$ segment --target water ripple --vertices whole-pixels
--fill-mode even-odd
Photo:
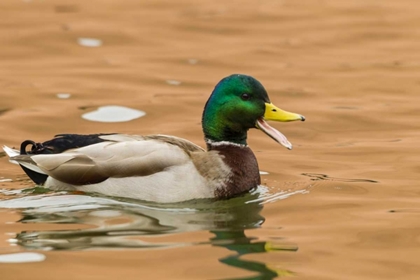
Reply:
[[[350,182],[356,182],[375,183],[379,183],[379,181],[368,179],[359,179],[343,178],[331,177],[325,174],[315,173],[303,173],[300,175],[303,175],[311,178],[312,181],[320,181],[322,180],[327,181],[331,181]]]

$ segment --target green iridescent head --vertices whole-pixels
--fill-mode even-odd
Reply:
[[[202,120],[204,133],[206,138],[213,141],[227,141],[242,144],[246,144],[247,133],[248,129],[255,127],[256,120],[264,115],[265,109],[265,103],[270,103],[267,93],[262,84],[252,77],[244,75],[234,74],[223,79],[217,84],[209,99],[206,104]]]
[[[202,118],[202,123],[205,139],[215,142],[225,141],[240,144],[246,145],[247,135],[247,131],[251,128],[259,128],[275,140],[280,143],[286,146],[287,143],[291,146],[282,134],[269,126],[264,120],[286,121],[299,120],[304,120],[303,116],[297,114],[285,112],[271,104],[270,100],[265,89],[260,82],[250,76],[239,74],[234,74],[223,79],[217,84],[211,95],[206,103]],[[285,139],[280,139],[282,135]]]

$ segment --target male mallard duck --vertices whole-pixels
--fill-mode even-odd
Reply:
[[[306,120],[303,116],[281,110],[271,103],[266,91],[260,82],[250,76],[235,74],[222,79],[216,86],[206,104],[202,117],[202,125],[207,147],[207,151],[187,140],[172,136],[160,135],[151,135],[145,136],[118,134],[92,134],[88,135],[66,134],[57,135],[51,140],[39,144],[29,140],[22,142],[20,151],[3,147],[12,160],[18,162],[29,177],[36,183],[55,190],[75,190],[87,192],[95,192],[111,196],[125,197],[164,203],[183,201],[202,198],[226,199],[253,189],[261,183],[257,159],[247,144],[247,131],[252,128],[258,128],[269,136],[289,149],[293,148],[284,135],[267,124],[265,120],[282,121]],[[27,145],[32,145],[31,152],[26,149]]]

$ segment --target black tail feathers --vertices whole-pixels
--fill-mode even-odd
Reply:
[[[45,148],[42,143],[37,143],[31,140],[26,140],[22,142],[20,148],[20,153],[21,155],[36,154],[42,154],[45,150]],[[26,149],[28,145],[32,145],[31,150],[28,152]]]
[[[20,153],[21,155],[25,155],[42,154],[45,150],[44,146],[40,143],[37,143],[31,140],[26,140],[21,144],[20,149]],[[32,170],[20,164],[21,167],[31,180],[35,182],[36,184],[40,185],[44,183],[47,179],[49,175],[39,173]],[[30,151],[27,151],[27,146],[30,146],[28,145],[32,145]]]

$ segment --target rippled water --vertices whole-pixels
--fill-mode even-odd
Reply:
[[[251,194],[222,202],[198,201],[165,206],[78,193],[56,193],[34,186],[18,166],[10,163],[4,153],[0,153],[0,279],[11,279],[270,279],[284,277],[303,279],[420,279],[419,179],[420,103],[418,70],[420,59],[418,33],[420,6],[415,0],[274,1],[152,1],[101,1],[27,0],[21,1],[5,1],[0,4],[0,144],[16,148],[24,140],[44,141],[60,133],[81,133],[116,132],[142,135],[158,133],[183,137],[203,146],[200,123],[203,107],[215,84],[223,77],[233,73],[244,73],[254,76],[264,84],[273,103],[283,109],[303,114],[308,120],[303,123],[277,123],[271,124],[287,136],[295,149],[288,151],[255,129],[249,133],[249,144],[258,159],[263,186]],[[81,116],[110,105],[140,110],[147,114],[116,123],[89,121]]]
[[[15,237],[20,245],[34,249],[83,249],[95,247],[103,248],[110,247],[131,247],[138,248],[165,247],[193,245],[188,243],[172,244],[147,243],[139,240],[143,235],[168,234],[183,232],[204,230],[241,231],[251,228],[258,228],[265,219],[259,214],[263,206],[255,199],[260,195],[256,194],[221,202],[204,201],[191,202],[172,205],[156,205],[132,201],[121,201],[114,199],[81,195],[55,194],[48,195],[25,196],[21,198],[7,200],[0,202],[0,208],[23,209],[21,223],[72,223],[92,225],[96,227],[92,229],[65,231],[52,231],[24,233],[20,233]]]
[[[69,194],[65,192],[53,193],[46,189],[38,187],[21,191],[1,191],[7,198],[0,202],[0,209],[18,209],[21,216],[17,223],[24,224],[71,224],[88,226],[84,228],[23,231],[9,234],[8,244],[29,250],[48,251],[56,250],[133,249],[141,250],[162,249],[170,249],[182,247],[207,245],[228,250],[226,256],[218,259],[219,263],[257,273],[259,279],[268,279],[281,275],[293,275],[293,272],[283,269],[269,267],[264,262],[244,260],[241,258],[249,254],[275,252],[296,252],[299,248],[294,244],[279,240],[259,240],[244,231],[260,228],[265,219],[261,214],[264,203],[277,201],[298,194],[306,193],[307,191],[282,192],[271,195],[266,187],[260,187],[250,194],[226,201],[199,200],[182,203],[161,205],[152,203],[114,198]],[[12,254],[0,254],[0,263],[16,263],[39,262],[45,260],[45,255],[34,253],[16,253]],[[213,236],[207,240],[189,240],[177,241],[165,240],[165,236],[198,232],[206,231]],[[157,240],[149,240],[156,236],[160,238]]]

